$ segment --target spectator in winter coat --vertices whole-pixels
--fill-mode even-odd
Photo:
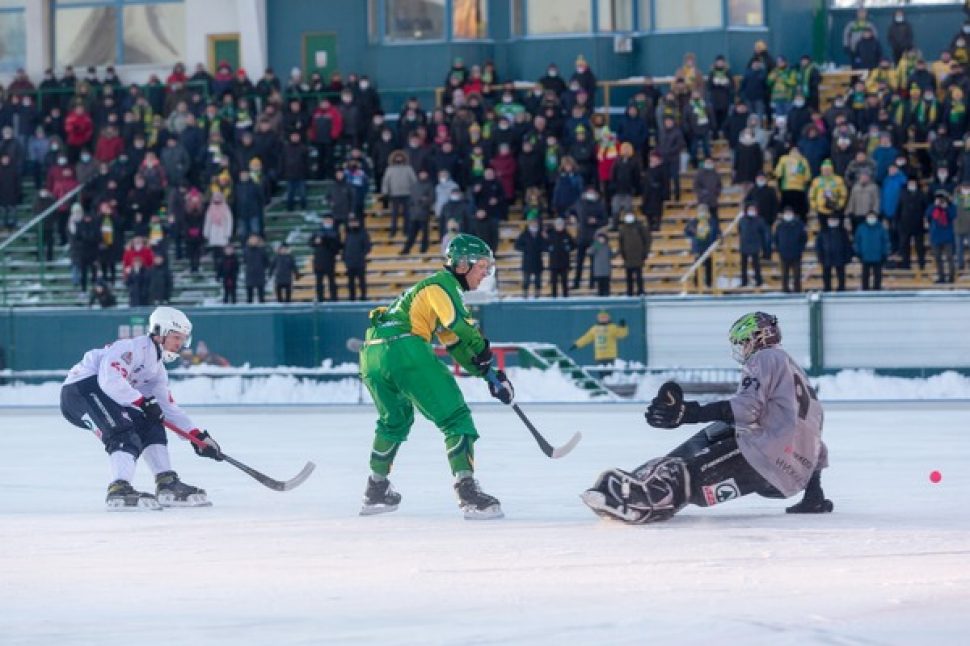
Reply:
[[[605,206],[594,186],[588,186],[583,195],[572,211],[578,227],[577,243],[576,269],[573,282],[573,289],[578,289],[582,274],[587,252],[593,243],[597,231],[607,223]],[[589,283],[590,290],[594,288],[594,278],[591,271]]]
[[[80,154],[81,149],[91,145],[94,132],[94,123],[82,104],[77,104],[65,121],[64,126],[70,161],[76,161]]]
[[[367,230],[362,227],[360,219],[352,218],[348,223],[344,242],[343,257],[348,280],[349,297],[352,301],[358,299],[358,292],[360,300],[367,300],[366,265],[368,255],[373,247]]]
[[[435,188],[431,181],[427,170],[421,169],[418,174],[418,181],[413,187],[409,198],[408,209],[409,218],[406,223],[406,240],[400,254],[407,256],[419,233],[421,234],[420,253],[426,253],[429,246],[429,232],[431,212],[433,208],[435,196]]]
[[[649,143],[649,128],[647,123],[636,104],[630,104],[618,123],[616,135],[620,144],[629,143],[633,148],[638,158],[642,159]]]
[[[563,297],[568,297],[568,275],[570,268],[570,255],[575,246],[575,241],[566,229],[566,224],[563,218],[559,217],[554,220],[553,227],[546,231],[547,248],[549,255],[550,282],[552,287],[552,297],[558,297],[558,291],[561,286]]]
[[[300,274],[296,265],[296,261],[290,252],[289,246],[284,241],[279,246],[269,269],[273,273],[275,293],[277,302],[288,303],[292,301],[292,291],[294,280],[299,280]]]
[[[90,272],[92,285],[97,278],[97,269],[98,249],[100,238],[100,223],[94,220],[90,212],[83,212],[81,219],[76,225],[73,242],[75,262],[79,270],[81,290],[82,294],[87,291],[87,276]]]
[[[310,166],[308,149],[299,132],[292,132],[283,147],[280,178],[287,182],[287,211],[293,211],[298,200],[302,210],[307,209],[307,179],[309,178]]]
[[[711,212],[712,217],[717,218],[717,214],[718,203],[722,190],[721,178],[716,169],[713,159],[708,158],[704,160],[701,168],[697,171],[694,182],[694,189],[698,203],[707,205]]]
[[[615,228],[619,214],[632,210],[633,206],[633,197],[639,193],[641,188],[643,172],[640,159],[632,145],[624,142],[620,147],[620,156],[613,165],[611,171],[610,183],[612,194],[610,205],[611,209],[611,225]]]
[[[807,216],[809,204],[807,190],[812,179],[811,171],[808,162],[797,147],[793,147],[789,152],[780,158],[774,170],[774,174],[781,192],[781,207],[791,206],[798,217],[805,221]]]
[[[767,84],[767,72],[761,60],[754,59],[743,75],[738,95],[752,112],[762,118],[767,114],[768,95]]]
[[[583,191],[583,180],[579,174],[575,161],[567,155],[560,162],[559,170],[552,193],[552,207],[558,217],[565,217],[577,204]]]
[[[136,257],[126,274],[125,281],[129,294],[129,306],[133,308],[148,305],[149,274],[140,257]]]
[[[345,170],[341,168],[337,168],[334,175],[334,180],[330,185],[327,192],[327,200],[330,206],[330,211],[336,222],[340,224],[346,223],[353,211],[354,199],[354,189],[347,183]]]
[[[757,176],[762,173],[764,168],[764,152],[755,139],[754,135],[750,130],[746,129],[741,132],[734,157],[733,172],[733,183],[742,185],[742,190],[746,190],[750,185],[754,183]]]
[[[160,254],[156,254],[153,259],[153,266],[148,270],[147,287],[147,294],[148,296],[147,305],[157,305],[166,304],[171,301],[173,289],[173,277],[164,255]]]
[[[229,243],[233,230],[233,215],[221,192],[216,190],[212,195],[209,205],[206,211],[203,229],[203,236],[211,250],[215,270],[218,275],[223,250]]]
[[[649,228],[639,221],[631,208],[623,213],[622,222],[619,226],[619,251],[622,258],[626,276],[627,296],[644,295],[643,269],[650,252],[652,238]]]
[[[154,265],[154,253],[150,247],[146,244],[145,238],[139,235],[135,235],[126,246],[122,259],[123,275],[126,276],[130,273],[136,259],[140,260],[143,267],[147,268]],[[100,226],[99,222],[98,231],[98,238],[101,239]]]
[[[442,213],[445,206],[449,201],[453,191],[458,190],[460,195],[460,186],[451,178],[451,174],[448,169],[440,169],[438,172],[438,181],[435,185],[434,215],[439,224],[439,235],[445,231],[445,222],[442,217]]]
[[[782,214],[782,219],[777,225],[774,236],[775,248],[778,253],[781,267],[782,287],[783,292],[793,292],[798,293],[802,292],[801,279],[801,259],[807,243],[807,236],[805,224],[799,219],[795,217],[794,210],[790,207],[786,207]]]
[[[323,302],[324,298],[323,281],[326,277],[329,290],[329,300],[338,301],[338,293],[336,279],[336,258],[343,248],[343,244],[333,218],[328,215],[324,215],[320,230],[311,237],[311,245],[313,252],[313,269],[315,277],[316,302]]]
[[[845,214],[850,218],[853,234],[870,213],[880,213],[880,196],[879,187],[872,181],[868,172],[864,172],[857,183],[852,186],[845,209]]]
[[[497,248],[498,242],[498,221],[490,217],[487,209],[483,207],[475,210],[473,218],[468,222],[464,231],[482,239],[494,252]]]
[[[837,279],[837,291],[845,291],[845,267],[852,257],[853,249],[847,232],[838,217],[832,216],[824,220],[826,226],[821,229],[816,236],[815,247],[819,263],[822,267],[823,291],[832,291],[832,273],[835,272]]]
[[[235,188],[235,216],[239,226],[239,238],[247,237],[252,234],[262,235],[264,227],[264,213],[265,195],[261,186],[254,182],[248,168],[242,168],[239,173],[239,181]]]
[[[956,216],[956,208],[951,202],[950,197],[945,191],[939,191],[934,196],[934,202],[926,208],[925,217],[929,224],[930,243],[933,249],[937,268],[937,279],[935,283],[939,284],[955,282],[954,242],[955,244],[954,223]]]
[[[709,209],[706,205],[700,204],[697,208],[697,215],[685,225],[684,233],[691,243],[691,251],[695,255],[695,259],[699,259],[716,240],[720,236],[717,221],[711,217]],[[712,285],[713,261],[709,256],[704,262],[705,284],[709,289]],[[695,286],[699,280],[695,272]]]
[[[515,243],[515,249],[522,254],[521,264],[522,276],[522,294],[524,299],[528,297],[530,284],[534,284],[535,288],[534,296],[538,298],[541,294],[541,277],[543,270],[543,253],[546,249],[547,243],[545,236],[541,230],[539,219],[535,217],[530,217]]]
[[[599,231],[590,247],[591,269],[592,278],[596,286],[598,296],[610,296],[610,284],[612,268],[612,263],[613,251],[610,245],[607,235],[604,231]]]
[[[876,212],[870,212],[854,233],[854,250],[862,265],[861,289],[865,291],[874,290],[881,290],[882,268],[890,253],[890,241],[888,233],[879,218]]]
[[[813,177],[818,176],[822,163],[829,155],[829,144],[825,138],[813,124],[806,127],[805,135],[798,141],[797,146],[800,151],[808,162]]]
[[[891,165],[880,190],[880,213],[882,218],[888,226],[893,251],[898,250],[898,227],[897,214],[901,197],[907,182],[906,177],[895,165]]]
[[[652,231],[659,231],[662,220],[665,200],[669,198],[669,180],[666,167],[659,154],[651,151],[648,168],[645,173],[642,191],[642,208]]]
[[[893,56],[893,63],[898,63],[906,51],[914,48],[914,34],[912,26],[906,19],[903,9],[897,9],[894,15],[892,24],[889,28],[888,33],[888,40]]]
[[[767,178],[764,172],[760,172],[755,176],[754,185],[746,195],[743,201],[743,205],[754,204],[758,213],[762,218],[770,229],[774,226],[780,206],[777,193],[774,187],[768,184]]]
[[[229,304],[230,303],[235,304],[237,300],[238,277],[240,266],[238,257],[232,244],[227,244],[221,251],[219,255],[219,264],[217,268],[216,277],[221,281],[223,288],[223,304]]]
[[[92,307],[96,302],[101,309],[111,308],[117,306],[117,299],[107,283],[101,280],[95,282],[89,298],[88,307]]]
[[[0,220],[5,228],[11,231],[17,228],[17,208],[22,199],[22,180],[19,167],[8,154],[1,154],[0,159],[0,216]]]
[[[918,266],[921,272],[925,266],[925,216],[928,200],[925,194],[920,190],[918,182],[915,178],[907,179],[906,189],[901,194],[895,220],[897,228],[898,248],[901,258],[900,268],[910,269],[911,252],[914,242],[916,250]]]
[[[827,159],[822,165],[821,174],[812,181],[809,193],[810,205],[822,221],[830,216],[835,216],[841,220],[847,197],[847,193],[843,179],[835,175],[832,163]]]
[[[741,286],[746,287],[748,283],[748,275],[747,268],[750,260],[754,273],[755,286],[760,288],[763,284],[760,261],[763,254],[766,258],[770,255],[771,246],[770,231],[764,221],[758,214],[755,205],[746,205],[745,210],[745,215],[739,222],[739,246],[741,265]]]
[[[680,173],[680,157],[685,148],[685,142],[682,129],[676,125],[672,117],[665,117],[663,121],[663,128],[659,134],[656,150],[663,162],[668,178],[673,185],[673,199],[677,201],[681,200]],[[670,196],[669,187],[665,192]]]
[[[408,162],[406,153],[402,151],[395,151],[390,158],[390,164],[385,171],[382,182],[381,193],[390,200],[391,220],[390,238],[394,238],[397,233],[399,216],[403,219],[403,230],[407,230],[409,219],[409,206],[410,196],[417,181],[417,176]]]
[[[495,170],[495,175],[501,186],[506,200],[510,201],[514,201],[516,193],[515,190],[515,183],[517,171],[517,162],[511,146],[506,143],[499,145],[497,154],[491,158],[490,167]]]
[[[862,37],[856,44],[853,54],[853,67],[857,69],[873,70],[878,67],[882,57],[882,48],[872,29],[863,31]]]
[[[267,275],[269,268],[269,258],[262,238],[256,234],[250,234],[243,254],[243,259],[245,266],[245,281],[247,297],[247,303],[253,303],[255,296],[255,301],[261,303],[265,302],[265,288]]]

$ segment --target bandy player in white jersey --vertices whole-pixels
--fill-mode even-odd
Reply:
[[[743,315],[728,332],[735,358],[742,364],[742,379],[736,394],[729,399],[706,404],[684,400],[682,388],[674,382],[665,382],[648,408],[646,418],[651,427],[675,428],[685,423],[714,422],[664,457],[652,459],[629,473],[618,469],[606,470],[582,496],[585,503],[599,515],[635,524],[667,520],[687,504],[710,506],[752,493],[773,498],[786,498],[805,491],[802,501],[786,509],[790,513],[825,513],[833,510],[833,504],[824,497],[820,482],[820,471],[828,465],[826,448],[821,439],[823,411],[803,371],[779,345],[782,337],[776,317],[760,311]]]
[[[208,506],[206,491],[181,482],[170,464],[164,420],[168,419],[175,425],[189,432],[204,445],[191,444],[198,455],[218,460],[223,459],[218,445],[205,431],[200,431],[171,397],[165,364],[178,358],[179,351],[190,344],[192,325],[183,312],[170,307],[157,307],[149,317],[149,333],[144,336],[119,340],[105,347],[91,350],[70,370],[61,392],[61,411],[65,418],[76,426],[94,431],[102,441],[109,456],[112,481],[108,488],[106,503],[109,510],[140,509],[160,509],[165,506]],[[131,486],[138,457],[143,457],[155,476],[157,494],[141,493]]]

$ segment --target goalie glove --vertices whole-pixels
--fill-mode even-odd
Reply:
[[[199,442],[191,441],[192,446],[197,455],[219,461],[223,460],[219,444],[209,435],[207,431],[201,431],[197,428],[189,432],[191,437]]]
[[[695,422],[699,405],[695,402],[685,402],[682,388],[676,382],[668,381],[661,386],[656,397],[651,402],[645,414],[646,421],[651,427],[672,429],[678,427],[682,424]]]

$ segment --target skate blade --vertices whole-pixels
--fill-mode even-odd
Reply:
[[[398,508],[398,504],[390,505],[381,504],[369,505],[364,504],[361,508],[359,514],[361,516],[371,516],[396,511]]]
[[[482,510],[470,507],[461,507],[465,519],[470,520],[482,520],[499,519],[505,517],[500,505],[492,505]]]
[[[136,504],[130,505],[123,500],[114,500],[106,502],[106,510],[110,512],[126,512],[149,511],[161,511],[163,508],[156,500],[143,498],[138,500]]]
[[[213,505],[207,498],[205,494],[191,494],[183,500],[178,500],[172,495],[161,494],[157,498],[159,504],[163,507],[182,507],[186,508],[197,507],[208,507]]]

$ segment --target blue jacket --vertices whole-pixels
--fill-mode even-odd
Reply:
[[[863,263],[882,263],[888,258],[890,251],[890,242],[888,233],[882,223],[871,224],[864,222],[858,228],[855,234],[854,249],[856,254]]]
[[[797,217],[789,221],[778,221],[774,235],[775,247],[781,259],[787,261],[796,261],[800,259],[807,244],[807,234],[805,224]]]
[[[956,210],[953,204],[948,204],[945,208],[945,217],[941,220],[934,217],[934,210],[938,207],[933,203],[926,208],[925,216],[929,224],[930,240],[931,245],[936,246],[947,244],[952,244],[955,242],[954,228],[954,220],[956,216]]]
[[[685,226],[684,232],[691,242],[691,249],[695,256],[699,256],[705,252],[720,236],[718,224],[712,217],[709,221],[709,226],[705,235],[701,236],[698,231],[700,223],[699,219],[695,218],[689,221]]]
[[[624,114],[620,119],[616,130],[617,140],[621,143],[629,142],[638,152],[642,150],[648,139],[649,135],[649,131],[646,121],[640,116],[634,117]]]
[[[819,135],[812,139],[805,137],[800,138],[797,143],[798,148],[809,163],[813,177],[819,175],[822,162],[829,157],[830,147],[828,142],[824,136]]]
[[[904,173],[898,172],[895,176],[886,175],[882,183],[880,199],[880,210],[882,215],[887,218],[891,219],[895,218],[900,199],[901,194],[904,189],[908,179]]]
[[[887,147],[877,147],[872,154],[872,158],[876,165],[876,174],[875,181],[881,184],[888,174],[888,167],[893,164],[899,155],[899,151],[893,146]]]

